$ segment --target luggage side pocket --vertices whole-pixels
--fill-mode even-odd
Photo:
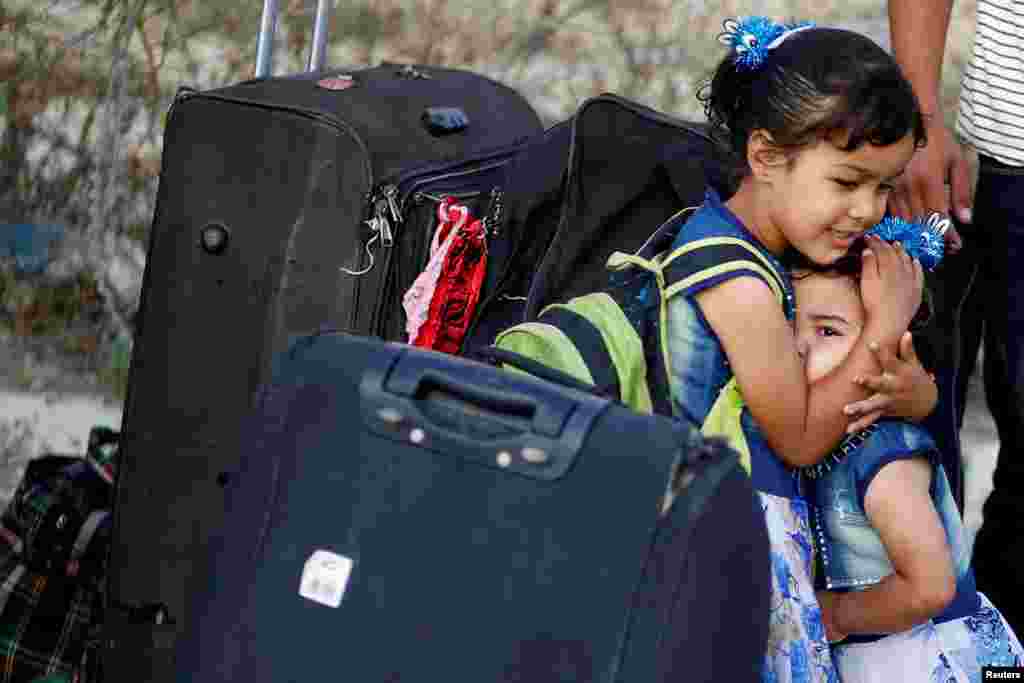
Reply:
[[[395,245],[388,257],[388,275],[376,318],[379,322],[378,333],[384,340],[410,342],[403,299],[418,277],[427,267],[431,259],[431,246],[441,223],[438,210],[446,196],[468,209],[468,224],[475,220],[483,221],[487,243],[487,272],[481,292],[481,299],[485,296],[492,271],[498,266],[495,262],[507,258],[507,250],[500,235],[493,230],[496,220],[493,214],[500,212],[501,186],[490,181],[479,187],[466,187],[438,190],[423,189],[412,192],[404,203],[403,220]]]

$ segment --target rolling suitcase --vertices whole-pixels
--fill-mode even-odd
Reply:
[[[239,422],[268,374],[270,359],[294,337],[328,324],[354,333],[400,338],[402,294],[425,264],[433,225],[432,201],[441,193],[457,195],[486,225],[495,267],[501,266],[503,235],[489,227],[500,219],[504,166],[524,139],[543,131],[538,116],[522,96],[502,84],[466,71],[428,66],[386,64],[355,70],[330,69],[284,77],[264,77],[209,91],[180,90],[167,117],[160,183],[143,282],[123,424],[122,463],[117,482],[109,583],[107,658],[110,681],[165,681],[178,625],[187,619],[185,602],[211,527],[223,513],[223,491],[217,475],[236,463]]]
[[[767,535],[755,495],[732,450],[702,438],[685,422],[638,414],[594,395],[454,356],[342,334],[322,333],[300,339],[278,361],[246,428],[241,469],[230,478],[225,524],[212,542],[207,586],[197,594],[177,657],[178,683],[311,683],[328,680],[430,682],[558,682],[758,681],[767,636],[770,565]]]

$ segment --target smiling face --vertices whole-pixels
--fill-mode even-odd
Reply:
[[[847,251],[855,239],[882,219],[893,183],[902,172],[914,153],[914,138],[909,134],[898,142],[884,147],[865,143],[851,153],[841,149],[845,136],[823,139],[810,146],[788,154],[784,163],[771,163],[759,170],[767,191],[759,193],[766,204],[758,227],[766,244],[774,241],[780,247],[791,246],[817,264],[826,265],[833,263]]]
[[[798,353],[804,361],[808,383],[812,383],[826,376],[838,367],[850,353],[863,328],[865,316],[858,283],[851,277],[833,274],[819,274],[794,273],[793,279],[797,305],[795,327]]]

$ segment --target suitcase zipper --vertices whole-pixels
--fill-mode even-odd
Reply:
[[[508,160],[504,157],[501,161],[470,169],[426,177],[420,176],[410,182],[410,177],[382,183],[370,192],[367,199],[370,217],[364,221],[370,228],[372,234],[367,244],[368,251],[372,243],[379,241],[382,248],[391,248],[394,243],[394,232],[403,225],[406,210],[409,205],[425,198],[440,201],[440,196],[424,191],[415,191],[416,187],[426,184],[481,172],[502,166]],[[483,223],[487,229],[496,228],[502,215],[501,189],[496,187],[491,191],[492,203]],[[444,194],[457,198],[467,198],[478,196],[482,191]],[[371,256],[371,264],[358,274],[365,274],[374,263]],[[400,185],[404,183],[410,183],[408,187],[403,190]],[[345,271],[356,275],[355,271]],[[502,157],[510,153],[503,152]],[[497,234],[496,230],[488,234]]]
[[[483,193],[479,191],[453,192],[442,195],[433,194],[425,191],[417,191],[411,195],[410,201],[414,204],[420,204],[425,200],[429,200],[439,204],[446,197],[451,197],[455,199],[466,199],[478,196]]]
[[[429,198],[431,193],[415,190],[418,186],[489,170],[502,166],[507,162],[507,158],[503,158],[499,161],[474,168],[425,177],[421,176],[411,180],[407,178],[391,185],[394,189],[393,191],[397,196],[401,184],[410,183],[401,193],[402,200],[399,206],[399,217],[403,214],[408,203],[417,195]],[[479,195],[481,191],[459,193],[443,193],[456,198],[466,198]],[[509,152],[503,152],[501,156],[505,157]]]

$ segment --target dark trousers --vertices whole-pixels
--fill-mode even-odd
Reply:
[[[984,506],[984,522],[976,538],[972,559],[979,589],[990,598],[1018,634],[1024,633],[1024,410],[1024,168],[1006,166],[982,156],[972,225],[957,225],[965,242],[962,252],[947,259],[928,279],[937,314],[928,340],[935,356],[940,398],[935,412],[926,423],[939,445],[953,492],[962,513],[964,496],[962,458],[959,441],[969,377],[976,363],[979,346],[984,339],[984,382],[987,404],[996,424],[1000,443],[993,490]]]

